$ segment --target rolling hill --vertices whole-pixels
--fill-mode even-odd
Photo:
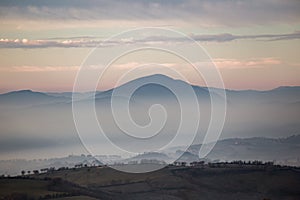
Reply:
[[[221,199],[227,200],[231,199],[256,200],[270,199],[275,200],[279,200],[298,199],[300,195],[300,175],[299,168],[282,167],[274,166],[253,166],[249,167],[241,165],[237,166],[231,166],[212,167],[207,166],[203,167],[177,167],[171,166],[155,172],[139,174],[130,174],[113,170],[107,167],[100,167],[60,170],[41,174],[22,177],[0,178],[0,199],[20,199],[24,200],[33,199],[54,199],[67,200],[86,199],[90,200],[99,199],[103,200],[110,199],[134,200],[141,199],[170,199],[175,200],[186,199],[195,200],[202,199],[206,200]]]

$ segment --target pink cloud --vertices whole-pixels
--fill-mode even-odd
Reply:
[[[276,58],[258,58],[254,59],[247,60],[229,59],[214,59],[213,61],[215,65],[219,68],[231,68],[229,69],[238,68],[257,68],[268,65],[278,65],[282,63],[282,61]]]
[[[47,72],[64,71],[77,71],[79,70],[79,66],[14,66],[8,71],[19,72]]]

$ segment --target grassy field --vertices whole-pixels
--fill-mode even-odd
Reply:
[[[76,196],[72,197],[68,197],[58,198],[55,200],[98,200],[96,199],[91,197],[85,196]]]
[[[17,179],[0,179],[0,199],[4,199],[4,197],[17,198],[15,199],[22,198],[33,199],[37,199],[41,197],[50,196],[54,196],[59,195],[64,193],[60,192],[52,191],[47,190],[51,183],[50,181],[41,180],[25,179],[15,178]]]
[[[81,199],[85,200],[104,199],[191,199],[238,199],[247,200],[280,199],[300,200],[300,169],[276,167],[266,168],[256,167],[252,168],[238,167],[233,168],[223,167],[214,168],[170,167],[152,173],[136,174],[123,173],[107,167],[88,167],[77,169],[60,170],[38,175],[31,175],[29,179],[16,178],[12,179],[4,178],[0,179],[0,199],[4,199],[10,195],[18,193],[26,194],[28,199],[37,199],[41,198],[48,199],[74,200]]]

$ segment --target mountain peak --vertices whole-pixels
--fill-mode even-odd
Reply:
[[[7,94],[12,93],[10,94],[15,93],[34,93],[32,90],[28,89],[24,90],[19,90],[10,92]]]
[[[142,77],[137,78],[130,81],[120,86],[121,87],[127,86],[133,84],[139,84],[150,81],[151,82],[159,84],[161,83],[176,84],[177,86],[180,85],[185,84],[183,85],[188,85],[190,84],[184,81],[179,79],[175,79],[170,77],[166,75],[160,74],[152,74],[154,75],[150,75]]]
[[[19,107],[25,107],[35,105],[39,105],[53,103],[60,102],[64,102],[68,100],[64,97],[56,97],[40,92],[36,92],[28,89],[26,90],[22,90],[14,91],[0,95],[0,103],[4,106],[8,106],[6,107],[13,106],[14,108]]]
[[[291,90],[296,90],[300,89],[300,86],[280,86],[272,90],[274,91],[278,91]]]
[[[124,84],[124,85],[128,83],[137,82],[153,81],[154,82],[163,82],[167,81],[169,82],[176,81],[176,80],[166,75],[160,74],[155,74],[146,76],[142,77],[139,77],[132,80]]]
[[[143,77],[140,78],[144,78],[152,78],[150,79],[154,78],[169,79],[175,80],[174,79],[166,75],[160,74],[153,74],[151,75],[150,75]]]
[[[188,85],[189,86],[195,91],[195,92],[198,97],[209,97],[209,94],[207,90],[199,86],[190,85],[189,83],[179,79],[175,79],[163,74],[154,74],[146,76],[137,78],[127,82],[117,87],[97,94],[96,97],[97,99],[110,96],[114,90],[116,91],[121,90],[125,90],[123,91],[129,90],[132,88],[137,88],[136,93],[134,94],[144,97],[148,98],[153,97],[157,97],[162,98],[162,96],[169,97],[172,92],[169,88],[172,86],[172,87],[176,88],[181,91],[185,91]],[[171,95],[172,97],[173,99],[173,95]]]

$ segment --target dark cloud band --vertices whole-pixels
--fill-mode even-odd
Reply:
[[[27,0],[2,0],[0,3],[0,16],[6,19],[22,19],[41,20],[45,19],[60,20],[114,20],[180,20],[186,22],[196,22],[199,24],[216,24],[220,25],[241,26],[253,24],[266,24],[271,23],[275,24],[282,23],[288,24],[295,23],[299,23],[300,19],[300,1],[296,0],[276,1],[265,1],[257,0],[249,1],[227,0],[201,0],[197,1],[191,0],[172,0],[166,1],[156,0],[152,1],[142,0],[114,0],[110,1],[102,0]]]
[[[177,43],[190,42],[183,38],[162,36],[148,37],[141,39],[127,39],[115,41],[105,42],[105,45],[102,44],[102,41],[94,37],[83,36],[85,37],[74,37],[59,39],[60,38],[55,38],[39,40],[15,39],[0,39],[0,48],[84,48],[103,47],[122,45],[127,44],[145,44],[149,42],[170,42]],[[226,33],[222,34],[208,35],[191,35],[191,38],[198,42],[230,42],[230,41],[246,39],[255,40],[271,41],[286,40],[300,39],[300,33],[298,30],[297,32],[284,34],[269,34],[247,35],[237,35]]]

